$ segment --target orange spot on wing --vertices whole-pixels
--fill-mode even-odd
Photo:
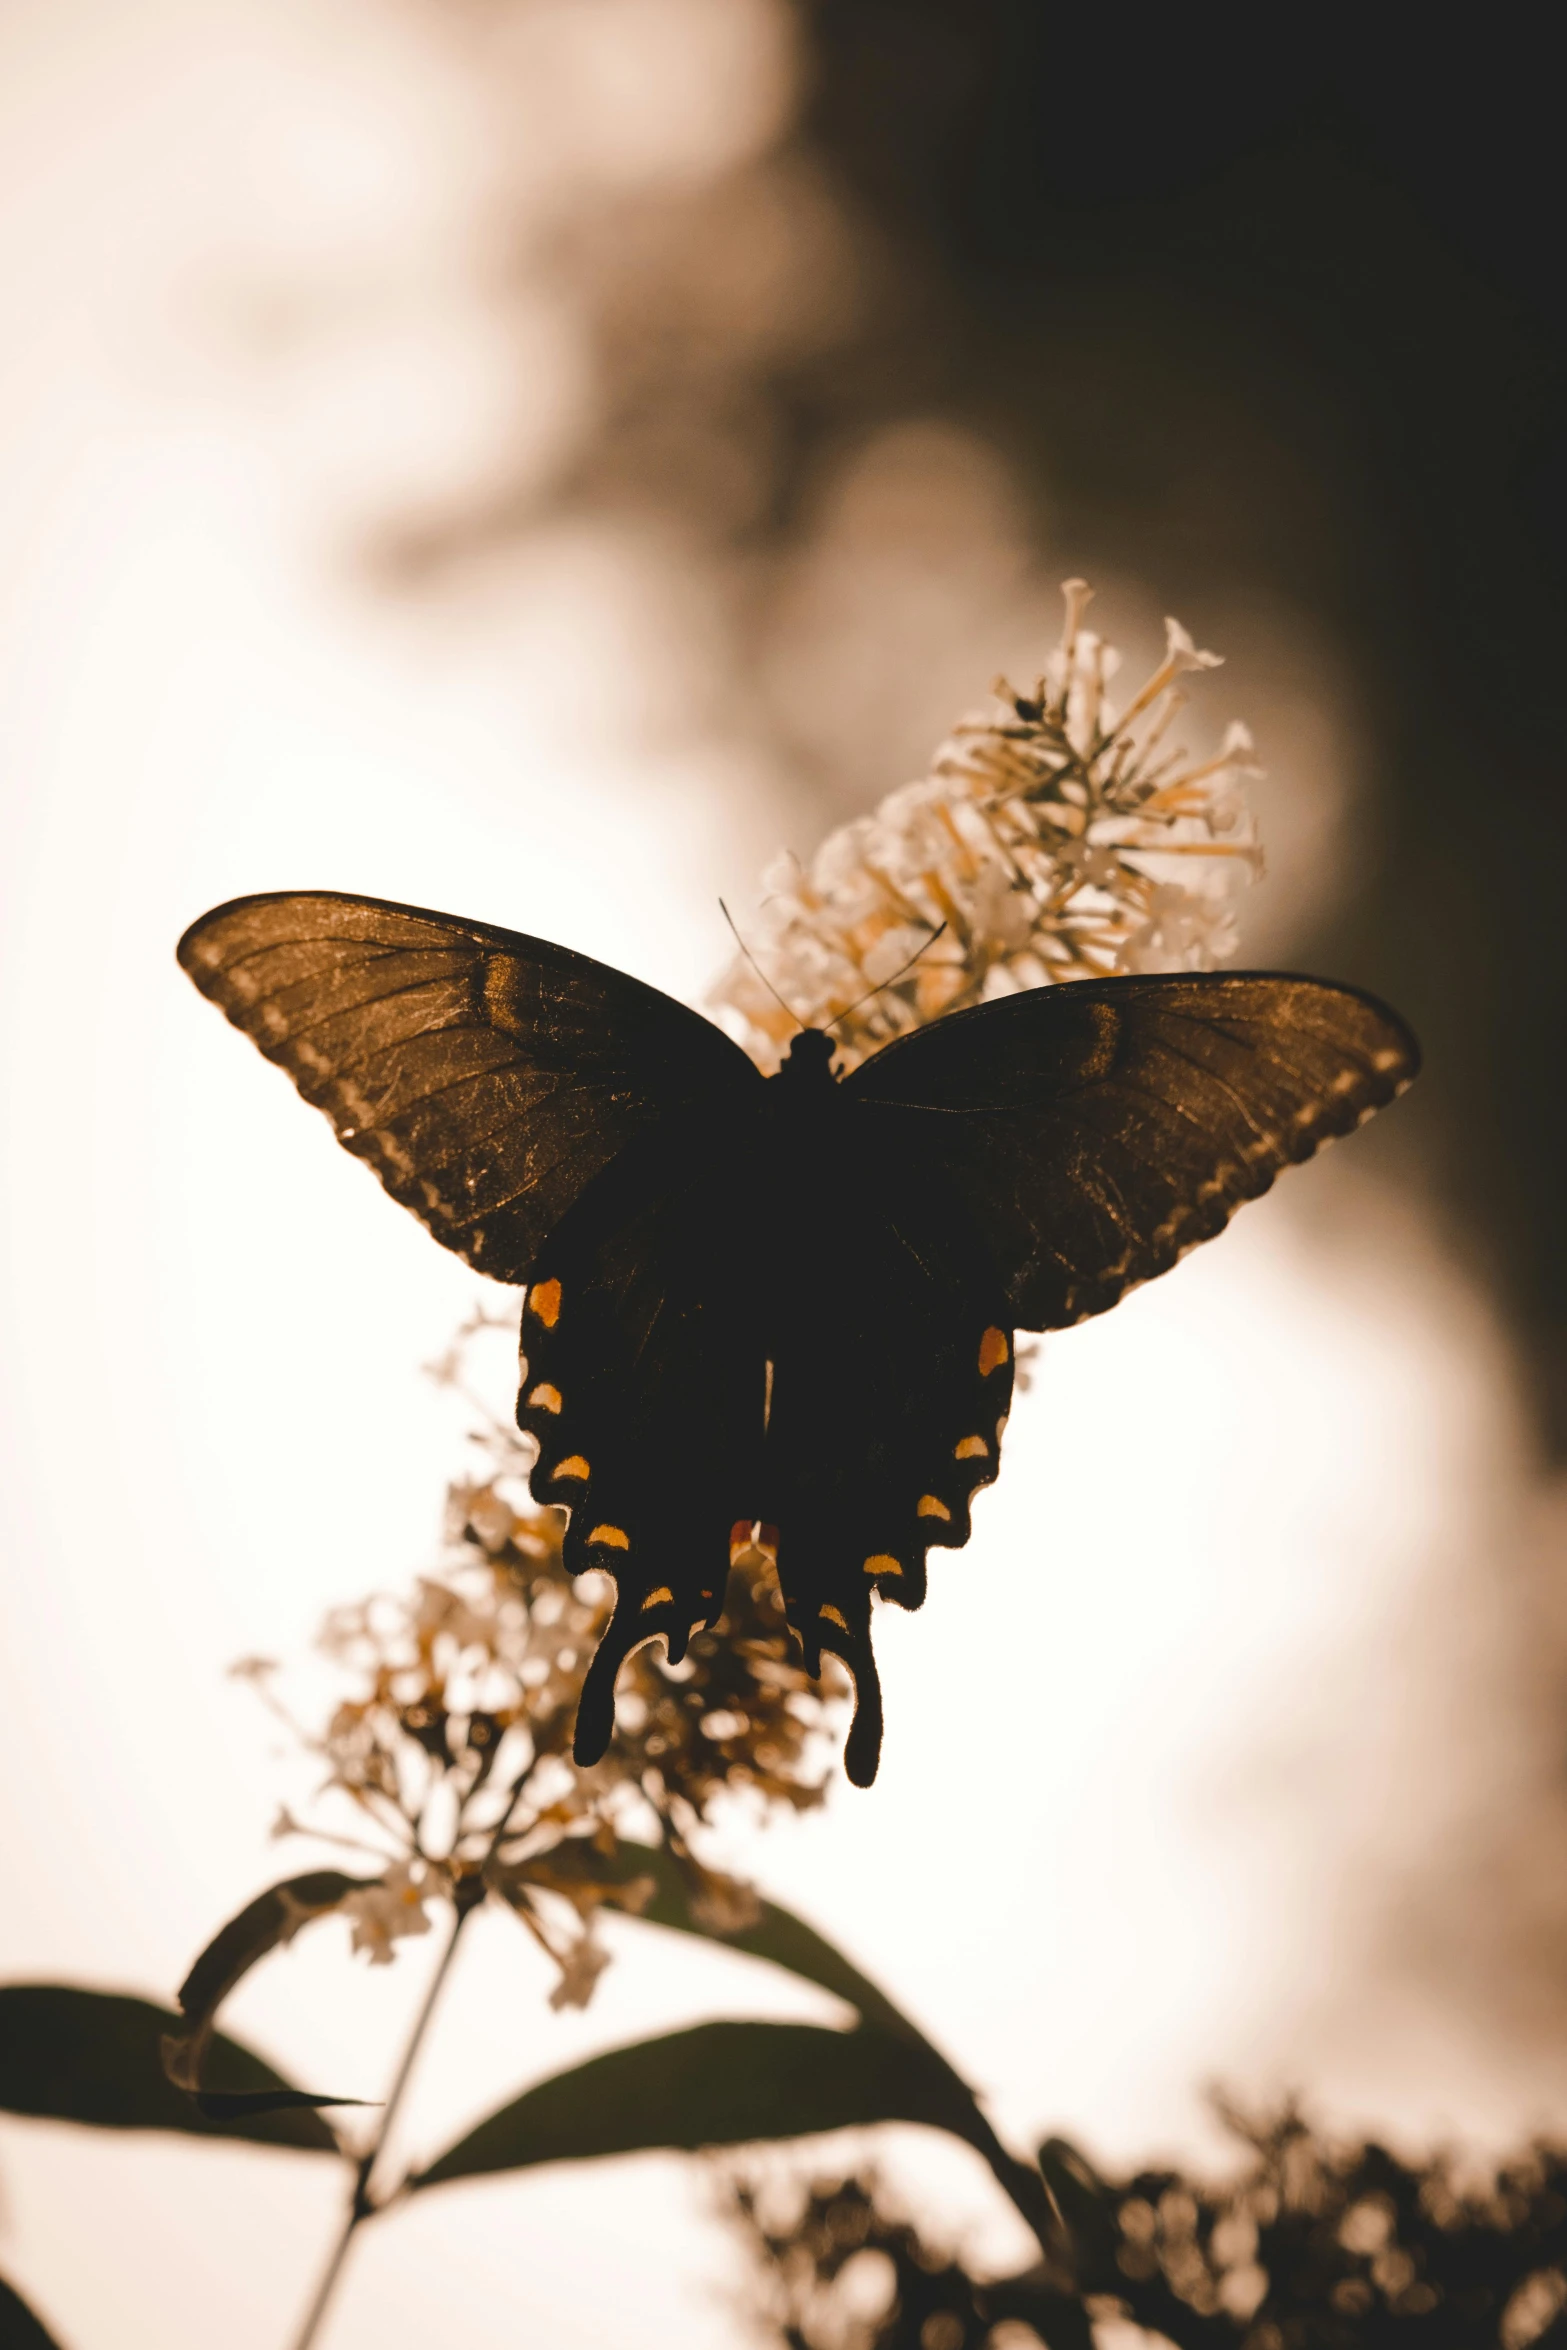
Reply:
[[[641,1604],[641,1612],[647,1612],[660,1605],[672,1603],[672,1590],[666,1586],[661,1586],[648,1594]]]
[[[529,1310],[548,1328],[553,1328],[557,1323],[560,1311],[562,1294],[560,1281],[552,1279],[529,1288],[527,1303]]]
[[[917,1514],[922,1518],[933,1518],[945,1521],[951,1521],[951,1510],[936,1495],[926,1494],[920,1497],[917,1506]]]
[[[954,1458],[959,1460],[971,1458],[986,1458],[989,1454],[989,1447],[981,1436],[975,1434],[963,1438],[954,1449]]]
[[[980,1341],[978,1360],[979,1373],[986,1376],[1008,1361],[1010,1354],[1010,1346],[1007,1334],[995,1326],[986,1329]]]
[[[559,1389],[544,1381],[534,1388],[526,1399],[529,1407],[546,1411],[558,1415],[562,1408],[562,1399]]]
[[[574,1454],[559,1462],[552,1472],[552,1477],[557,1480],[563,1478],[586,1480],[590,1474],[590,1465],[587,1459],[579,1454]]]
[[[831,1622],[847,1633],[850,1628],[845,1617],[837,1608],[829,1603],[821,1605],[818,1615],[823,1619]]]
[[[873,1576],[891,1576],[902,1577],[904,1570],[901,1562],[889,1554],[875,1554],[866,1558],[864,1562],[864,1573]]]
[[[595,1526],[587,1538],[589,1545],[596,1544],[622,1550],[630,1550],[629,1536],[622,1528],[607,1524]]]

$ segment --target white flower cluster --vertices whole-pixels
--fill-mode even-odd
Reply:
[[[1216,756],[1194,760],[1167,739],[1185,698],[1179,680],[1220,664],[1171,619],[1164,662],[1120,710],[1107,696],[1119,655],[1081,622],[1092,591],[1075,579],[1064,584],[1067,613],[1062,637],[1030,695],[997,681],[997,709],[962,722],[937,752],[929,776],[890,794],[872,814],[832,833],[806,869],[786,858],[770,869],[758,932],[726,970],[710,1002],[730,1032],[769,1071],[799,1025],[835,1028],[843,1066],[851,1066],[897,1035],[961,1005],[1046,983],[1137,971],[1203,968],[1235,951],[1231,892],[1262,869],[1244,789],[1252,743],[1244,726],[1232,723]]]
[[[273,1833],[340,1847],[376,1875],[340,1878],[324,1904],[347,1917],[354,1952],[385,1966],[403,1940],[431,1932],[430,1906],[494,1896],[509,1907],[559,1970],[549,1999],[556,2009],[586,2006],[610,1957],[599,1928],[605,1908],[640,1915],[659,1887],[654,1874],[621,1868],[622,1839],[663,1849],[686,1888],[694,1916],[735,1926],[755,1919],[756,1897],[695,1852],[718,1796],[741,1791],[762,1804],[808,1810],[823,1800],[823,1747],[842,1700],[834,1687],[814,1688],[794,1656],[770,1564],[758,1551],[732,1577],[722,1632],[700,1633],[678,1669],[643,1648],[623,1669],[615,1744],[603,1763],[581,1770],[569,1760],[572,1727],[588,1665],[609,1617],[610,1598],[581,1592],[563,1563],[561,1513],[534,1507],[521,1480],[516,1437],[494,1428],[486,1444],[500,1464],[488,1475],[449,1488],[446,1560],[407,1596],[380,1594],[330,1612],[319,1645],[352,1684],[319,1734],[298,1723],[276,1684],[277,1665],[255,1656],[233,1667],[325,1772],[305,1817],[282,1807]],[[484,1323],[476,1315],[441,1375],[457,1383],[462,1346]]]
[[[391,1963],[395,1941],[430,1933],[431,1921],[424,1906],[427,1899],[450,1893],[444,1874],[419,1862],[398,1861],[377,1881],[368,1883],[348,1895],[340,1905],[351,1924],[351,1950],[368,1954],[371,1965]]]

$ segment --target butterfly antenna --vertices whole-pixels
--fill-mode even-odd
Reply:
[[[947,929],[949,925],[945,919],[930,935],[916,952],[885,981],[877,984],[836,1016],[829,1026],[835,1026],[877,995],[888,990],[906,975]]]
[[[769,993],[798,1028],[803,1028],[805,1024],[768,978],[742,937],[724,900],[720,897],[718,901],[722,913],[743,956]]]

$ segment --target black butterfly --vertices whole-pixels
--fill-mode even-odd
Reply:
[[[1372,997],[1306,978],[1251,973],[1129,977],[1045,987],[953,1014],[889,1044],[840,1082],[830,1035],[804,1029],[770,1081],[717,1026],[640,982],[550,942],[374,899],[309,892],[245,897],[205,915],[179,943],[181,965],[439,1240],[483,1273],[526,1288],[519,1422],[538,1442],[534,1498],[570,1509],[566,1564],[611,1572],[618,1602],[583,1689],[574,1743],[578,1762],[596,1762],[612,1735],[615,1675],[631,1648],[658,1634],[678,1661],[692,1629],[722,1612],[733,1543],[776,1539],[780,1590],[813,1675],[826,1647],[849,1664],[859,1700],[845,1756],[850,1779],[868,1785],[878,1764],[882,1711],[870,1640],[871,1595],[919,1607],[928,1548],[967,1542],[973,1493],[995,1478],[1012,1385],[1013,1331],[1059,1329],[1102,1311],[1222,1228],[1239,1205],[1394,1098],[1419,1068],[1415,1039]]]

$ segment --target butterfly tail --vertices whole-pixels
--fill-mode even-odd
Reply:
[[[588,1769],[602,1760],[609,1746],[615,1723],[615,1690],[620,1668],[636,1642],[635,1626],[621,1627],[622,1606],[617,1605],[615,1619],[602,1638],[587,1673],[579,1700],[572,1745],[573,1761],[580,1767]]]
[[[721,1614],[728,1573],[721,1534],[681,1544],[677,1557],[640,1539],[621,1547],[594,1538],[622,1533],[619,1527],[594,1526],[578,1537],[575,1522],[566,1535],[565,1564],[574,1573],[596,1566],[614,1575],[617,1600],[583,1684],[573,1739],[573,1760],[588,1768],[604,1756],[614,1731],[616,1686],[621,1668],[633,1652],[655,1638],[663,1638],[671,1666],[683,1661],[692,1633]]]
[[[800,1643],[804,1670],[815,1680],[821,1675],[823,1651],[836,1655],[850,1672],[855,1692],[855,1707],[844,1755],[845,1771],[853,1784],[868,1788],[876,1778],[883,1730],[882,1694],[870,1633],[871,1586],[846,1563],[831,1565],[839,1546],[820,1536],[789,1542],[791,1556],[780,1554],[779,1577],[790,1625]]]
[[[842,1628],[835,1624],[822,1624],[819,1644],[839,1657],[852,1675],[855,1691],[855,1707],[844,1751],[844,1767],[851,1784],[867,1789],[877,1777],[883,1734],[883,1706],[879,1675],[870,1638],[867,1604],[864,1623]]]
[[[844,1755],[845,1772],[851,1783],[862,1788],[869,1788],[876,1780],[883,1736],[883,1706],[878,1672],[867,1640],[860,1663],[855,1669],[856,1704]]]

